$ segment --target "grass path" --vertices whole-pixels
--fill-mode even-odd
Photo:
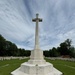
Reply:
[[[54,60],[46,59],[46,61],[52,63],[54,67],[55,67],[59,70],[65,74],[63,75],[75,75],[75,62],[66,61],[60,60]],[[22,63],[28,60],[29,59],[23,59],[21,60],[17,59],[14,59],[10,60],[6,60],[0,61],[0,75],[10,75],[11,72],[19,67],[21,63]]]

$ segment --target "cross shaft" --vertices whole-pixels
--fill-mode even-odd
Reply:
[[[42,22],[42,20],[43,19],[39,18],[38,17],[39,14],[36,14],[36,18],[32,19],[33,22],[36,22],[36,26],[35,39],[35,50],[40,49],[39,46],[39,31],[38,22]]]

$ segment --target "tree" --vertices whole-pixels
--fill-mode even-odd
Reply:
[[[60,54],[63,55],[69,55],[70,51],[71,44],[71,40],[67,39],[67,40],[64,41],[66,42],[61,43],[59,49]]]
[[[0,36],[0,56],[6,55],[5,54],[5,48],[6,42],[4,41],[6,41],[2,36],[1,34]]]
[[[51,57],[58,57],[59,55],[59,53],[55,47],[53,47],[53,48],[49,50],[50,56]]]
[[[71,46],[72,41],[69,39],[68,38],[65,42],[67,46],[68,51],[69,50]]]
[[[68,39],[66,40],[60,44],[60,46],[56,48],[54,47],[48,51],[44,51],[44,55],[47,57],[55,57],[65,55],[63,56],[68,55],[71,57],[75,57],[75,48],[71,45],[72,41],[69,39]]]
[[[18,49],[17,46],[13,43],[11,42],[6,40],[1,34],[0,37],[0,56],[30,56],[30,51],[29,50],[21,49],[22,48]]]
[[[44,56],[47,57],[55,57],[59,56],[59,53],[55,47],[53,47],[53,48],[48,51],[49,50],[45,50],[44,52]]]
[[[46,51],[42,51],[44,52],[44,56],[46,57],[50,57],[49,51],[48,50],[44,50]]]
[[[70,47],[70,53],[69,54],[70,56],[75,58],[75,48],[74,47]]]

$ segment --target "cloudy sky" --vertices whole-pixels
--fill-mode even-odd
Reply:
[[[39,23],[39,27],[40,31],[39,35],[40,39],[40,45],[41,49],[50,49],[50,48],[59,46],[60,43],[67,39],[67,38],[72,39],[72,43],[74,47],[75,45],[75,0],[0,0],[0,34],[8,40],[11,41],[17,45],[17,47],[21,48],[30,49],[34,49],[35,37],[35,24],[36,23],[32,22],[32,18],[35,18],[36,13],[39,13],[39,17],[43,19],[43,22]]]

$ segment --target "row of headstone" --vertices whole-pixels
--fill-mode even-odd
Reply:
[[[27,57],[0,57],[0,60],[5,60],[16,59],[21,59],[19,60],[24,59],[29,58]]]
[[[75,61],[75,58],[67,58],[55,57],[48,57],[48,59],[52,60],[56,60],[56,59],[69,61]]]

